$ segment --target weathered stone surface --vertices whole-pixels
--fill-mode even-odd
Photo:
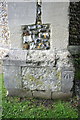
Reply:
[[[16,89],[17,87],[17,89],[22,87],[21,76],[21,68],[17,66],[4,66],[3,70],[4,68],[4,76],[5,82],[4,80],[6,88],[10,89],[9,88],[13,89],[11,88]]]
[[[68,42],[68,23],[69,25],[68,11],[69,3],[67,2],[59,2],[61,3],[55,2],[43,2],[42,5],[42,10],[43,14],[42,15],[42,19],[43,23],[50,23],[51,25],[51,32],[50,45],[50,49],[58,48],[57,49],[59,50],[67,48]],[[22,34],[21,31],[21,25],[28,25],[32,23],[35,23],[36,17],[36,2],[14,2],[16,3],[10,2],[12,3],[8,3],[8,7],[9,11],[8,10],[9,14],[8,12],[9,23],[11,44],[11,48],[16,49],[22,49],[22,45],[20,44],[22,44],[21,35]]]
[[[70,70],[66,71],[64,70],[62,73],[62,79],[61,83],[62,81],[61,85],[62,83],[61,91],[64,92],[70,92],[70,90],[71,90],[73,86],[74,72],[72,71],[68,71]]]
[[[38,68],[34,67],[36,68],[22,67],[22,74],[23,84],[23,88],[30,88],[30,90],[37,90],[35,89],[40,90],[45,90],[58,91],[56,90],[60,89],[58,85],[60,81],[58,79],[57,73],[58,74],[55,68],[53,67],[43,67],[41,68],[42,67]]]
[[[52,92],[52,99],[66,99],[71,97],[72,95],[72,93],[71,92],[67,93],[61,92]]]
[[[1,3],[0,1],[0,59],[4,59],[2,58],[9,52],[10,44],[10,33],[8,23],[8,7],[6,1],[2,1]]]
[[[24,60],[25,61],[19,60],[11,60],[7,57],[6,56],[3,60],[4,65],[7,66],[21,66],[19,67],[24,66],[26,66],[26,61]]]
[[[68,49],[72,55],[80,54],[80,46],[68,46]]]
[[[4,57],[5,56],[9,53],[9,49],[7,49],[0,47],[0,59],[1,61]]]
[[[49,91],[33,91],[33,97],[38,98],[51,99],[51,92]]]
[[[0,48],[5,48],[3,49],[8,48],[10,47],[10,33],[8,23],[8,7],[6,2],[4,1],[2,2],[0,2]]]
[[[9,55],[9,59],[12,60],[16,60],[14,61],[18,60],[22,61],[27,59],[26,58],[28,51],[24,50],[16,50],[18,49],[15,50],[11,49],[8,54]]]
[[[57,69],[60,70],[63,68],[64,69],[70,69],[74,70],[73,67],[71,56],[71,55],[68,50],[64,50],[60,51],[57,51],[57,56],[58,60],[57,61],[57,65],[55,65],[59,68]]]
[[[19,90],[19,87],[27,90],[39,90],[37,91],[45,90],[53,92],[55,91],[58,92],[62,91],[63,92],[70,92],[70,89],[71,91],[73,85],[74,71],[72,63],[70,62],[68,57],[66,56],[71,55],[66,51],[62,51],[62,53],[61,55],[61,51],[57,51],[56,57],[54,57],[54,55],[47,53],[46,52],[46,51],[41,53],[41,51],[37,53],[37,51],[26,52],[26,51],[12,50],[8,57],[5,57],[4,61],[3,59],[4,65],[4,69],[6,85],[8,85],[5,87],[14,88],[18,88]],[[21,53],[23,57],[21,60],[21,55],[20,57],[19,53],[21,52],[23,53]],[[55,65],[55,60],[57,60],[56,63]],[[17,76],[18,80],[16,78]],[[16,56],[15,54],[16,51]],[[33,57],[32,55],[33,52]],[[27,60],[24,59],[26,58]],[[11,72],[11,77],[10,75]],[[18,54],[18,58],[17,56]],[[38,58],[39,56],[39,60]],[[68,84],[69,82],[69,86]],[[24,53],[26,54],[23,54]],[[40,53],[42,54],[39,54]],[[15,82],[12,82],[13,81]],[[13,83],[15,84],[12,84]]]
[[[48,61],[52,62],[52,65],[54,63],[55,55],[55,51],[53,50],[47,51],[49,50],[21,50],[15,49],[17,50],[10,49],[9,54],[8,52],[9,57],[7,57],[11,60],[26,60],[26,62],[31,61],[35,62],[39,61],[44,62],[45,61],[45,65],[49,65],[49,63],[47,64],[46,62]]]
[[[45,13],[42,14],[43,21],[44,25],[47,22],[51,24],[50,46],[50,50],[22,50],[22,33],[21,26],[24,25],[28,25],[34,22],[35,18],[35,12],[32,12],[36,9],[35,7],[35,3],[29,3],[31,2],[24,3],[20,3],[14,2],[16,3],[8,3],[9,7],[9,22],[11,41],[11,48],[8,54],[4,57],[3,61],[4,65],[4,73],[5,85],[7,89],[8,91],[9,89],[9,95],[18,96],[28,96],[28,93],[32,98],[32,96],[42,98],[51,99],[51,92],[54,92],[59,93],[63,96],[63,95],[64,94],[59,92],[65,92],[64,96],[67,96],[67,93],[69,93],[73,85],[73,73],[74,71],[72,62],[70,57],[70,53],[67,51],[68,39],[68,25],[69,21],[68,16],[68,9],[69,3],[43,3],[43,8],[42,8]],[[54,98],[54,93],[52,93],[52,98]],[[55,93],[55,98],[59,98],[57,97]],[[69,85],[68,87],[68,83],[70,83]],[[25,13],[26,10],[26,15]],[[54,12],[51,11],[56,11]],[[30,92],[33,91],[32,93]]]
[[[32,98],[32,92],[30,91],[28,91],[24,89],[14,89],[10,88],[12,89],[8,89],[8,95],[10,96],[14,96],[23,97]]]

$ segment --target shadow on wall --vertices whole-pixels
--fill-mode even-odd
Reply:
[[[75,74],[74,83],[73,90],[75,95],[79,97],[77,98],[80,98],[80,24],[79,26],[80,22],[80,2],[72,2],[70,3],[69,12],[70,23],[69,26],[69,44],[68,49],[70,52],[73,58],[73,61],[75,69]]]

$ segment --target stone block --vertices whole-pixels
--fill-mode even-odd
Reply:
[[[26,61],[24,60],[25,61],[19,60],[13,60],[5,59],[3,60],[4,66],[23,66],[21,65],[26,66]]]
[[[50,99],[51,99],[51,91],[33,91],[33,97],[37,98]]]
[[[64,92],[70,92],[73,86],[74,72],[72,71],[67,70],[69,71],[63,71],[62,74],[62,79],[61,83],[62,81],[61,91]]]
[[[21,72],[21,68],[17,66],[4,66],[3,70],[4,72],[4,82],[7,89],[12,88],[16,88],[14,89],[18,88],[17,89],[22,87],[21,76],[20,77]]]
[[[30,90],[37,90],[35,89],[40,90],[45,90],[45,91],[49,90],[53,91],[58,89],[59,85],[58,87],[59,81],[58,79],[57,81],[57,74],[56,76],[57,72],[54,68],[55,67],[38,67],[40,68],[35,67],[31,67],[25,66],[27,67],[22,67],[22,71],[21,69],[22,73],[22,78],[23,88],[30,88]]]
[[[29,51],[23,50],[16,50],[18,49],[14,50],[12,48],[9,52],[9,59],[12,60],[23,60],[21,61],[26,60],[26,56],[28,52]],[[15,55],[15,53],[16,53],[16,54]]]
[[[73,46],[68,46],[68,49],[72,55],[80,54],[80,45],[76,46],[72,45]]]
[[[8,96],[14,96],[23,97],[32,98],[32,93],[29,89],[28,91],[25,89],[8,89]]]
[[[72,96],[72,93],[71,92],[67,93],[61,92],[52,92],[52,94],[51,98],[54,99],[66,99]]]

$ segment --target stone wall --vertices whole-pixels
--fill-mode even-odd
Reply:
[[[50,42],[51,46],[50,44],[50,49],[54,49],[55,48],[59,50],[60,49],[66,49],[68,44],[68,36],[69,38],[68,27],[69,22],[68,15],[68,11],[69,3],[67,2],[43,2],[42,5],[42,22],[43,24],[47,24],[47,23],[51,24],[51,33]],[[21,26],[23,25],[27,25],[34,24],[36,19],[36,3],[34,2],[16,2],[12,3],[8,3],[8,7],[9,9],[8,13],[9,21],[9,26],[11,34],[10,33],[11,47],[13,49],[21,49],[23,48],[22,43],[22,36],[21,38],[22,33]]]
[[[80,46],[80,2],[71,2],[70,5],[69,9],[70,13],[69,14],[70,18],[69,29],[69,45]]]
[[[11,46],[11,48],[8,54],[4,57],[3,61],[4,69],[4,82],[7,89],[9,93],[9,95],[15,96],[26,97],[36,97],[49,99],[53,99],[62,97],[62,98],[71,96],[72,94],[71,89],[72,91],[74,75],[74,70],[71,58],[71,56],[67,49],[69,33],[68,28],[69,23],[68,12],[69,3],[67,2],[49,2],[47,3],[43,2],[42,7],[42,23],[45,24],[51,24],[50,27],[51,32],[50,35],[50,49],[48,50],[23,50],[22,47],[22,31],[21,26],[24,25],[30,25],[35,23],[36,17],[36,3],[29,2],[25,3],[20,3],[17,2],[13,3],[8,3],[8,9],[10,34]]]
[[[8,23],[8,7],[6,2],[4,1],[5,2],[0,2],[0,59],[1,59],[8,53],[10,46],[10,38],[9,40],[10,36],[10,35]]]
[[[63,98],[70,97],[72,94],[71,90],[73,86],[74,73],[74,69],[71,61],[70,60],[70,55],[68,51],[63,51],[63,53],[62,55],[62,51],[57,51],[55,57],[55,53],[54,51],[50,54],[46,51],[39,51],[38,49],[38,53],[34,50],[35,51],[17,50],[15,51],[11,49],[7,57],[5,57],[3,61],[4,65],[4,73],[5,85],[9,93],[9,95],[15,96],[26,97],[36,97],[50,99]],[[16,51],[16,55],[15,53]]]
[[[10,42],[9,37],[10,37],[8,25],[8,7],[6,2],[0,2],[0,12],[1,10],[0,19],[0,36],[1,38],[0,43],[0,47],[5,47],[5,48],[10,46]]]

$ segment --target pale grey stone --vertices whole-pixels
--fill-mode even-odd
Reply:
[[[73,86],[74,73],[73,71],[68,71],[70,70],[66,71],[64,70],[62,73],[62,89],[61,87],[62,92],[67,92],[71,91],[71,90]]]
[[[8,49],[4,47],[0,47],[0,60],[4,60],[2,59],[9,53],[9,49]]]
[[[33,97],[38,98],[51,99],[51,91],[33,91]]]
[[[28,90],[22,89],[16,89],[18,88],[14,89],[10,88],[9,90],[8,88],[8,96],[14,96],[23,97],[32,98],[33,96],[32,97],[32,92]]]
[[[11,88],[16,89],[17,89],[22,87],[21,78],[21,68],[17,66],[4,66],[3,70],[4,72],[4,82],[7,89],[11,89],[9,88],[13,89]]]
[[[57,90],[59,86],[58,85],[58,81],[60,80],[57,80],[57,74],[56,76],[57,72],[52,66],[52,69],[49,67],[35,68],[37,67],[34,68],[30,67],[32,68],[28,67],[22,67],[22,74],[23,84],[23,88],[27,88],[27,87],[31,89],[29,90],[37,90],[35,89],[40,90],[50,90],[54,91],[55,90],[56,91]]]
[[[7,88],[20,88],[22,87],[24,89],[36,90],[37,89],[38,91],[45,90],[51,90],[53,93],[54,91],[58,92],[62,91],[63,92],[70,92],[71,88],[72,90],[74,75],[74,71],[73,66],[67,57],[68,54],[67,51],[62,51],[62,55],[61,52],[58,51],[57,58],[59,57],[58,62],[57,60],[55,68],[54,65],[55,58],[52,57],[52,53],[49,57],[49,53],[43,52],[39,51],[41,52],[33,51],[32,50],[29,54],[25,51],[18,50],[17,52],[16,51],[17,50],[12,50],[8,58],[6,58],[3,60],[4,64],[4,69],[6,85]],[[30,54],[30,53],[33,54],[33,55],[31,59],[32,60],[28,59],[26,61],[24,56],[21,60],[21,55],[20,57],[19,53],[22,52],[21,54],[27,57],[31,55]],[[44,57],[42,58],[43,53],[45,53]],[[16,56],[18,55],[18,60],[15,56]],[[47,64],[45,66],[45,59]],[[15,51],[17,53],[17,54],[17,55],[15,55]],[[38,53],[42,53],[41,54],[38,54]],[[39,57],[39,59],[36,58]],[[17,79],[18,77],[19,81]],[[16,75],[16,80],[15,78]],[[44,59],[44,63],[43,61]],[[39,65],[38,63],[39,61]],[[10,75],[11,73],[11,77]],[[68,84],[69,82],[69,86]],[[26,54],[23,54],[24,53]],[[27,56],[26,55],[27,53]],[[62,64],[59,64],[60,63]],[[64,63],[66,64],[63,64]],[[16,82],[13,82],[14,81]]]
[[[67,93],[69,92],[66,93],[62,92],[52,92],[52,99],[66,99],[71,97],[72,95],[72,93],[71,92]]]
[[[51,25],[51,32],[50,47],[52,51],[55,47],[56,48],[59,50],[67,48],[68,42],[68,34],[69,36],[68,27],[69,21],[68,12],[69,2],[50,2],[46,3],[48,2],[43,2],[42,7],[42,19],[43,23],[50,23]],[[9,25],[11,37],[10,36],[11,42],[11,48],[18,49],[22,49],[22,45],[20,44],[22,44],[21,35],[21,25],[28,25],[32,23],[34,24],[36,19],[36,2],[14,2],[16,3],[10,2],[12,3],[8,3],[8,9],[9,9],[8,11]]]

